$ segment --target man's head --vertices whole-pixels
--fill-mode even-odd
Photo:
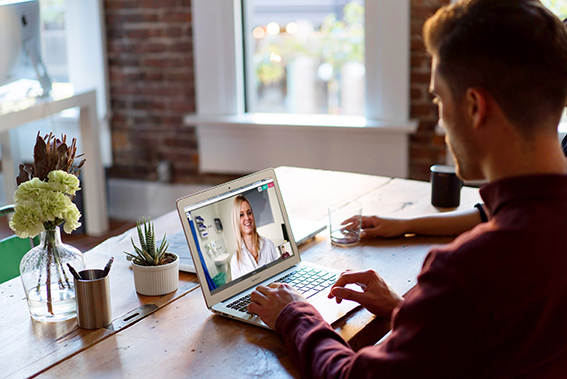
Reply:
[[[567,31],[563,24],[537,0],[464,0],[442,8],[424,24],[424,38],[426,46],[433,59],[432,87],[446,87],[451,98],[438,96],[447,109],[440,115],[448,130],[450,146],[457,159],[464,149],[468,158],[475,153],[475,146],[467,146],[468,134],[451,135],[451,123],[466,123],[472,121],[465,117],[466,112],[461,107],[466,96],[478,94],[495,101],[505,116],[521,135],[530,138],[543,127],[549,130],[557,126],[567,97]],[[463,175],[468,179],[479,178],[478,168],[471,168],[470,175]],[[461,155],[461,170],[464,162]]]

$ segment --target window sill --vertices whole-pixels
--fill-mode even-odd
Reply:
[[[268,167],[275,167],[283,165],[399,177],[407,177],[409,166],[409,134],[415,133],[418,123],[414,120],[403,122],[387,122],[352,116],[269,114],[242,114],[244,115],[210,116],[187,115],[184,119],[185,126],[196,126],[199,149],[199,163],[201,172],[220,173],[248,173]]]
[[[331,130],[336,129],[336,130],[371,129],[376,132],[383,133],[392,133],[411,134],[416,132],[418,123],[415,119],[403,122],[397,122],[368,119],[360,116],[312,115],[278,114],[257,113],[253,114],[247,113],[248,114],[221,116],[201,116],[192,114],[185,116],[184,121],[185,125],[205,125],[209,124],[234,125],[266,127],[273,126],[292,127],[315,128],[321,132],[323,127]]]

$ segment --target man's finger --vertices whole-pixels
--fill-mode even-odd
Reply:
[[[255,302],[251,302],[248,306],[247,308],[250,313],[259,315],[262,312],[263,308],[261,305]]]
[[[367,228],[362,230],[361,233],[361,238],[362,236],[370,238],[378,237],[382,236],[380,231],[379,228],[380,227],[370,227],[372,228]]]
[[[361,283],[367,285],[369,280],[369,275],[368,271],[347,271],[342,273],[340,277],[332,287],[344,287],[348,284],[356,284]]]
[[[355,291],[347,288],[341,287],[337,287],[332,290],[332,294],[337,298],[337,302],[339,299],[344,300],[351,300],[360,303],[363,301],[364,293],[362,292]]]
[[[259,285],[256,289],[255,291],[260,293],[266,296],[270,292],[271,288],[263,285]]]
[[[341,223],[341,225],[345,225],[349,224],[358,223],[360,222],[360,216],[353,216],[345,220]]]
[[[259,304],[262,305],[267,301],[267,297],[265,293],[262,293],[259,289],[261,288],[257,288],[257,290],[252,292],[251,295],[251,301]],[[265,287],[261,289],[264,290]]]

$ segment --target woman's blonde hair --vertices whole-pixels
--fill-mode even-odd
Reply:
[[[242,203],[245,202],[249,205],[253,215],[253,210],[250,203],[246,197],[242,195],[237,195],[234,200],[232,211],[232,223],[234,234],[236,238],[237,246],[236,248],[237,260],[240,265],[241,260],[242,242],[243,242],[242,233],[240,225],[240,211]],[[260,250],[260,239],[256,227],[256,221],[254,216],[254,240],[257,252],[261,251]]]

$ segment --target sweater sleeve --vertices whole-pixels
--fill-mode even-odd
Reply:
[[[447,278],[438,275],[438,270],[429,270],[425,272],[421,275],[417,286],[406,296],[406,300],[395,311],[393,332],[385,342],[377,346],[369,346],[355,353],[348,345],[323,319],[312,305],[302,302],[290,303],[278,316],[276,330],[286,345],[292,359],[300,369],[305,378],[406,378],[416,377],[425,378],[463,376],[463,370],[474,376],[474,341],[479,332],[479,325],[475,318],[475,313],[468,302],[455,287],[447,282]]]
[[[283,340],[294,363],[298,366],[305,377],[346,377],[354,352],[340,336],[326,323],[318,312],[311,304],[304,302],[294,302],[286,306],[279,315],[276,324],[276,332]]]

